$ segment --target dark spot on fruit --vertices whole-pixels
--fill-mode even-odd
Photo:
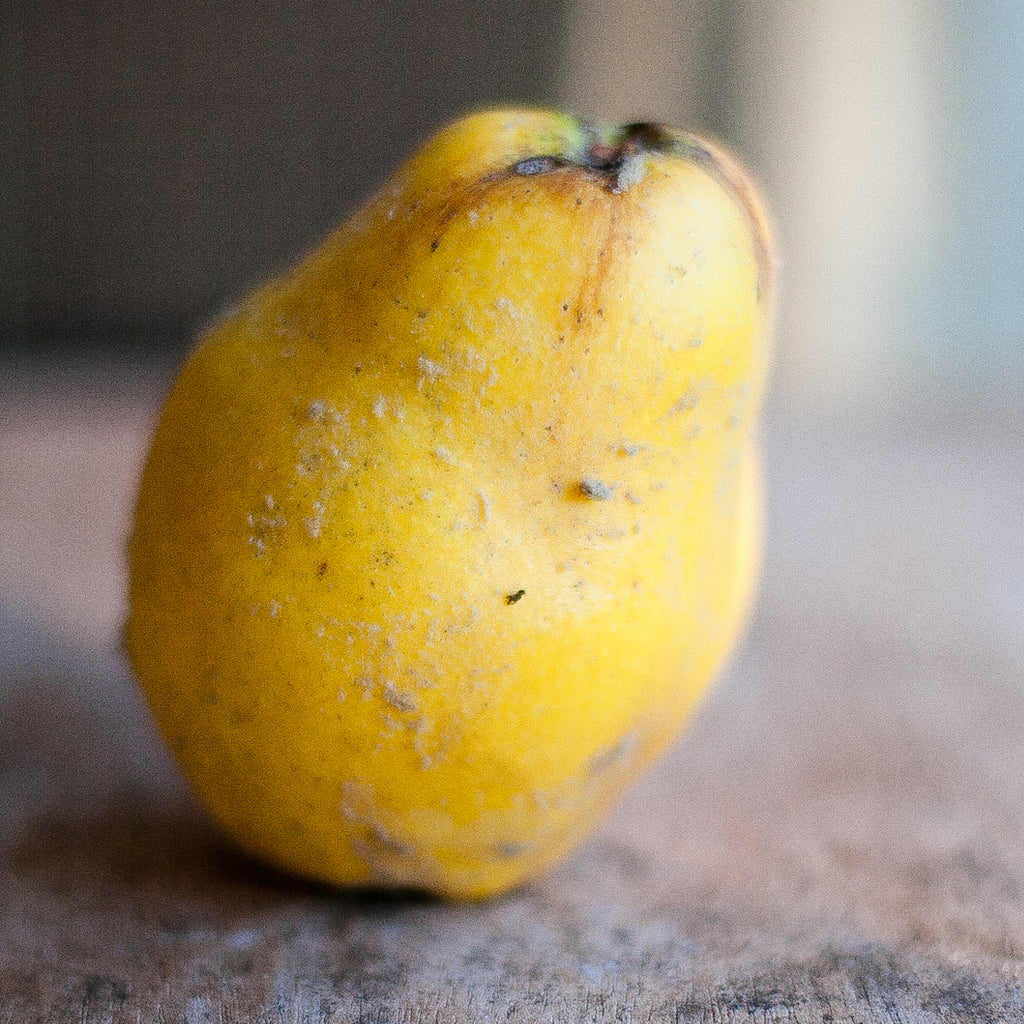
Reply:
[[[328,568],[328,564],[325,560],[318,565],[316,574],[318,578],[322,578],[326,573]]]
[[[511,605],[515,604],[525,596],[525,589],[521,589],[513,593],[506,595],[506,604]]]
[[[590,477],[584,477],[579,484],[579,491],[582,496],[592,500],[609,500],[612,496],[613,492],[610,486],[600,481]]]

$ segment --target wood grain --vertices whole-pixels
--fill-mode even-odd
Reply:
[[[121,537],[157,391],[100,375],[85,392],[6,395],[0,422],[0,744],[0,1021],[355,1021],[412,1024],[464,1021],[899,1022],[1024,1020],[1024,718],[1020,710],[1024,656],[1022,425],[980,396],[921,401],[903,416],[775,424],[768,430],[770,515],[762,599],[747,642],[690,730],[584,847],[545,877],[502,901],[454,906],[406,894],[339,894],[276,875],[235,855],[194,808],[155,737],[117,649]]]

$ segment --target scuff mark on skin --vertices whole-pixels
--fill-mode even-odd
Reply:
[[[397,689],[392,681],[389,680],[385,682],[383,693],[384,699],[392,708],[399,711],[411,713],[416,711],[417,707],[417,703],[415,697],[408,693]]]
[[[420,353],[417,359],[417,369],[420,374],[417,385],[418,389],[422,389],[425,383],[434,384],[440,376],[444,376],[447,372],[443,366]]]

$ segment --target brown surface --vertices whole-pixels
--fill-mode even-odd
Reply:
[[[445,905],[413,897],[339,894],[305,886],[252,866],[226,849],[189,802],[155,739],[115,648],[121,596],[120,543],[153,402],[154,389],[100,375],[75,394],[52,388],[5,402],[0,428],[0,1021],[556,1021],[978,1021],[1024,1019],[1024,715],[1024,575],[1024,428],[980,401],[933,402],[901,418],[778,426],[769,431],[769,544],[762,603],[743,650],[687,734],[586,845],[552,873],[507,899],[480,905]]]

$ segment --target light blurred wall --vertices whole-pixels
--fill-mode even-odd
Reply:
[[[988,0],[982,4],[964,1],[949,3],[951,130],[944,139],[942,158],[948,169],[951,239],[932,304],[942,313],[938,341],[949,373],[967,375],[978,356],[998,375],[1019,382],[1024,364],[1024,4],[1017,0]]]
[[[745,22],[750,37],[743,88],[736,90],[735,134],[761,168],[776,208],[781,266],[777,380],[784,401],[820,409],[856,402],[884,402],[914,382],[922,368],[911,362],[928,318],[921,302],[938,270],[936,258],[945,239],[948,186],[943,149],[949,127],[947,42],[937,6],[918,0],[786,0],[769,6],[747,5]]]

